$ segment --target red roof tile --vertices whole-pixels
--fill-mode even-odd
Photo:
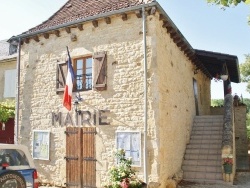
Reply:
[[[32,33],[39,30],[51,28],[51,27],[56,26],[70,22],[82,19],[92,16],[109,12],[139,5],[143,4],[142,0],[70,0],[53,15],[47,20],[41,24],[27,31],[26,33]],[[154,0],[151,0],[147,2],[151,2]]]

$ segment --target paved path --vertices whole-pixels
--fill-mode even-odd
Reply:
[[[238,172],[235,179],[234,185],[224,185],[200,184],[195,184],[190,182],[185,183],[185,185],[179,185],[178,188],[250,188],[250,172]]]

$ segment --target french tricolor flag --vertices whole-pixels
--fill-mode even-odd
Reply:
[[[71,109],[72,94],[74,78],[75,76],[74,77],[74,72],[73,70],[71,58],[69,52],[68,48],[67,46],[68,59],[67,64],[68,68],[66,82],[64,93],[63,101],[63,105],[66,109],[70,111]]]

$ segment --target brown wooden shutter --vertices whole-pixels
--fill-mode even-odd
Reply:
[[[67,72],[67,63],[65,62],[58,62],[57,66],[57,70],[56,85],[56,90],[57,94],[64,91],[65,86],[66,82]]]
[[[83,187],[88,188],[92,188],[96,187],[96,155],[95,146],[96,148],[95,142],[96,128],[94,127],[84,127],[82,128],[83,132],[82,142],[83,148],[83,162],[82,166],[83,172]]]
[[[107,88],[107,56],[106,52],[97,52],[99,53],[95,53],[93,57],[94,63],[94,73],[93,84],[93,88],[100,91],[108,89]]]
[[[66,163],[66,187],[73,188],[81,188],[82,186],[82,137],[82,129],[78,127],[67,127],[65,132],[66,136],[66,157],[65,155]]]

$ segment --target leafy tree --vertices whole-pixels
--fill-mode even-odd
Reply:
[[[15,102],[13,101],[7,101],[3,102],[0,102],[0,122],[5,123],[10,119],[8,118],[13,118],[15,114]]]
[[[219,107],[224,105],[224,100],[222,99],[212,99],[211,102],[211,106],[215,107],[218,106],[219,106]]]
[[[245,56],[247,57],[246,58],[245,63],[240,64],[241,80],[244,82],[248,82],[247,89],[248,92],[250,92],[250,54],[249,54]]]
[[[236,6],[241,3],[246,3],[244,4],[250,5],[250,0],[207,0],[208,3],[214,4],[224,7],[222,8]],[[250,15],[248,18],[248,23],[250,26]]]
[[[207,0],[208,3],[212,3],[217,5],[221,5],[225,7],[233,6],[237,6],[239,3],[243,3],[250,4],[250,0]]]

